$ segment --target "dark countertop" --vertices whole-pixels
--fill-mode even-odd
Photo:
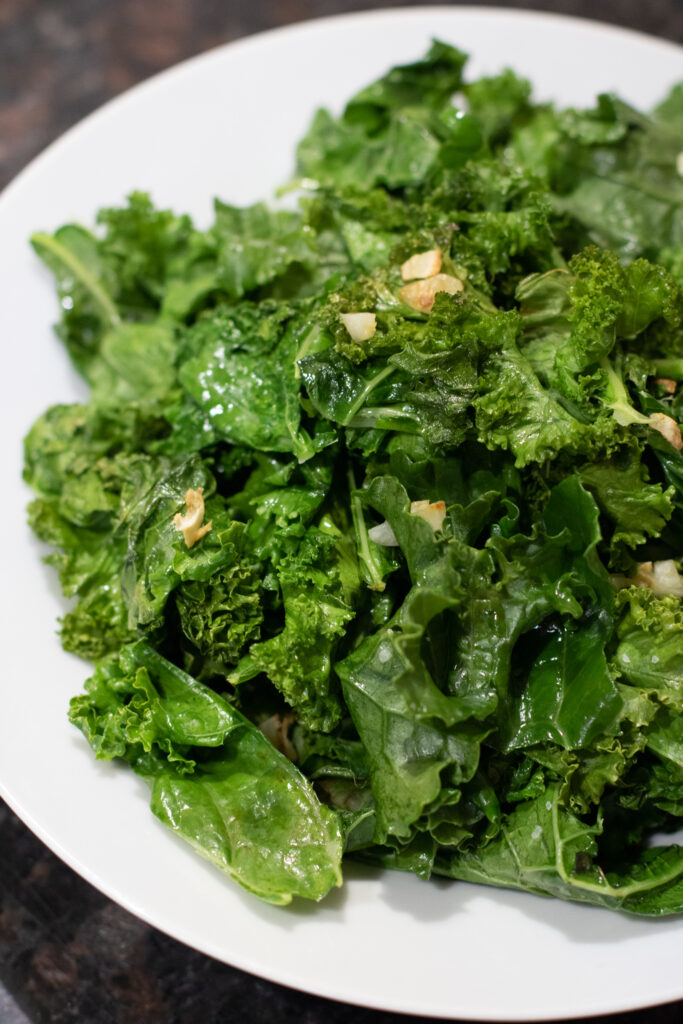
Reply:
[[[206,49],[255,32],[304,19],[360,9],[412,6],[399,0],[250,0],[128,0],[0,0],[0,188],[44,147],[75,122],[113,96],[158,71]],[[683,43],[683,3],[679,0],[517,0],[491,0],[493,5],[554,11],[612,22]]]
[[[0,1024],[240,1024],[253,1021],[269,1024],[293,1018],[300,1024],[418,1024],[419,1019],[357,1008],[298,993],[250,976],[196,952],[153,929],[108,900],[52,855],[5,806],[0,803]],[[371,7],[409,6],[397,0],[364,4],[335,0],[127,0],[0,0],[0,187],[4,186],[28,161],[68,127],[113,96],[159,70],[206,49],[253,32],[312,17]],[[683,43],[683,3],[679,0],[564,0],[523,3],[495,0],[498,6],[527,7],[589,17],[634,28]],[[678,1024],[683,1018],[683,1003],[600,1020],[628,1024]]]

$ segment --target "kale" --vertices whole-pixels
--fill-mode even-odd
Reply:
[[[511,71],[467,82],[464,53],[437,41],[422,60],[392,71],[351,98],[340,117],[319,110],[297,151],[299,209],[215,204],[215,223],[206,231],[134,192],[123,207],[100,211],[97,232],[72,224],[32,241],[56,279],[62,314],[56,331],[91,390],[87,403],[52,407],[38,419],[25,440],[25,478],[36,493],[28,517],[73,604],[60,623],[63,647],[97,664],[69,713],[99,758],[121,758],[150,785],[152,810],[162,821],[251,892],[274,903],[322,896],[341,881],[342,854],[391,868],[515,888],[649,916],[683,912],[683,851],[649,844],[652,831],[680,828],[683,811],[683,443],[680,432],[683,370],[682,85],[648,116],[607,95],[589,112],[534,105],[529,84]]]

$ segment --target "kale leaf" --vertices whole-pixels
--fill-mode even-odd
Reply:
[[[460,50],[436,40],[423,59],[394,69],[353,96],[339,117],[319,110],[297,150],[296,204],[235,206],[216,200],[214,222],[206,231],[140,192],[98,214],[96,231],[72,224],[31,238],[35,251],[55,276],[60,309],[57,333],[90,389],[88,402],[48,408],[25,437],[25,479],[35,492],[28,516],[71,604],[61,620],[62,646],[97,665],[69,714],[100,758],[122,758],[151,785],[154,814],[248,890],[273,904],[323,896],[341,881],[341,854],[399,870],[514,888],[649,916],[683,912],[682,848],[652,845],[653,833],[679,830],[683,816],[683,390],[683,92],[680,84],[648,115],[606,94],[587,112],[534,104],[529,83],[507,70],[471,82]]]

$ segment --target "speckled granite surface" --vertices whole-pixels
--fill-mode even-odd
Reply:
[[[359,1009],[284,989],[218,963],[162,935],[106,899],[53,856],[8,809],[0,804],[0,1024],[261,1024],[295,1020],[300,1024],[419,1024],[416,1018]],[[33,0],[0,0],[0,187],[7,183],[29,160],[69,126],[113,96],[155,72],[207,48],[256,31],[308,18],[369,7],[407,6],[395,0],[359,4],[340,0]],[[683,0],[573,0],[520,3],[495,0],[499,6],[553,10],[624,25],[683,43]],[[683,1003],[600,1020],[630,1024],[681,1024]]]
[[[367,8],[411,6],[396,0],[247,0],[21,0],[0,0],[0,188],[34,155],[76,121],[114,95],[159,70],[213,46],[265,29],[312,17]],[[605,20],[683,42],[683,0],[546,0],[523,2],[492,1],[500,6],[534,8]]]

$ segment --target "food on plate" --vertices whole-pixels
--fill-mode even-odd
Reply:
[[[134,193],[123,207],[102,209],[95,231],[73,224],[33,236],[34,249],[56,276],[61,312],[57,332],[90,388],[89,402],[51,407],[25,438],[25,477],[36,493],[28,515],[73,603],[60,622],[63,648],[97,664],[69,713],[99,758],[122,758],[151,785],[153,813],[246,888],[272,903],[320,897],[341,882],[343,856],[416,873],[517,888],[651,916],[683,910],[683,849],[669,839],[683,817],[683,458],[681,436],[683,233],[683,84],[647,115],[606,94],[588,112],[533,104],[529,84],[510,71],[468,83],[463,53],[436,41],[423,60],[391,71],[351,99],[339,118],[320,110],[297,150],[298,208],[217,204],[208,231]]]

